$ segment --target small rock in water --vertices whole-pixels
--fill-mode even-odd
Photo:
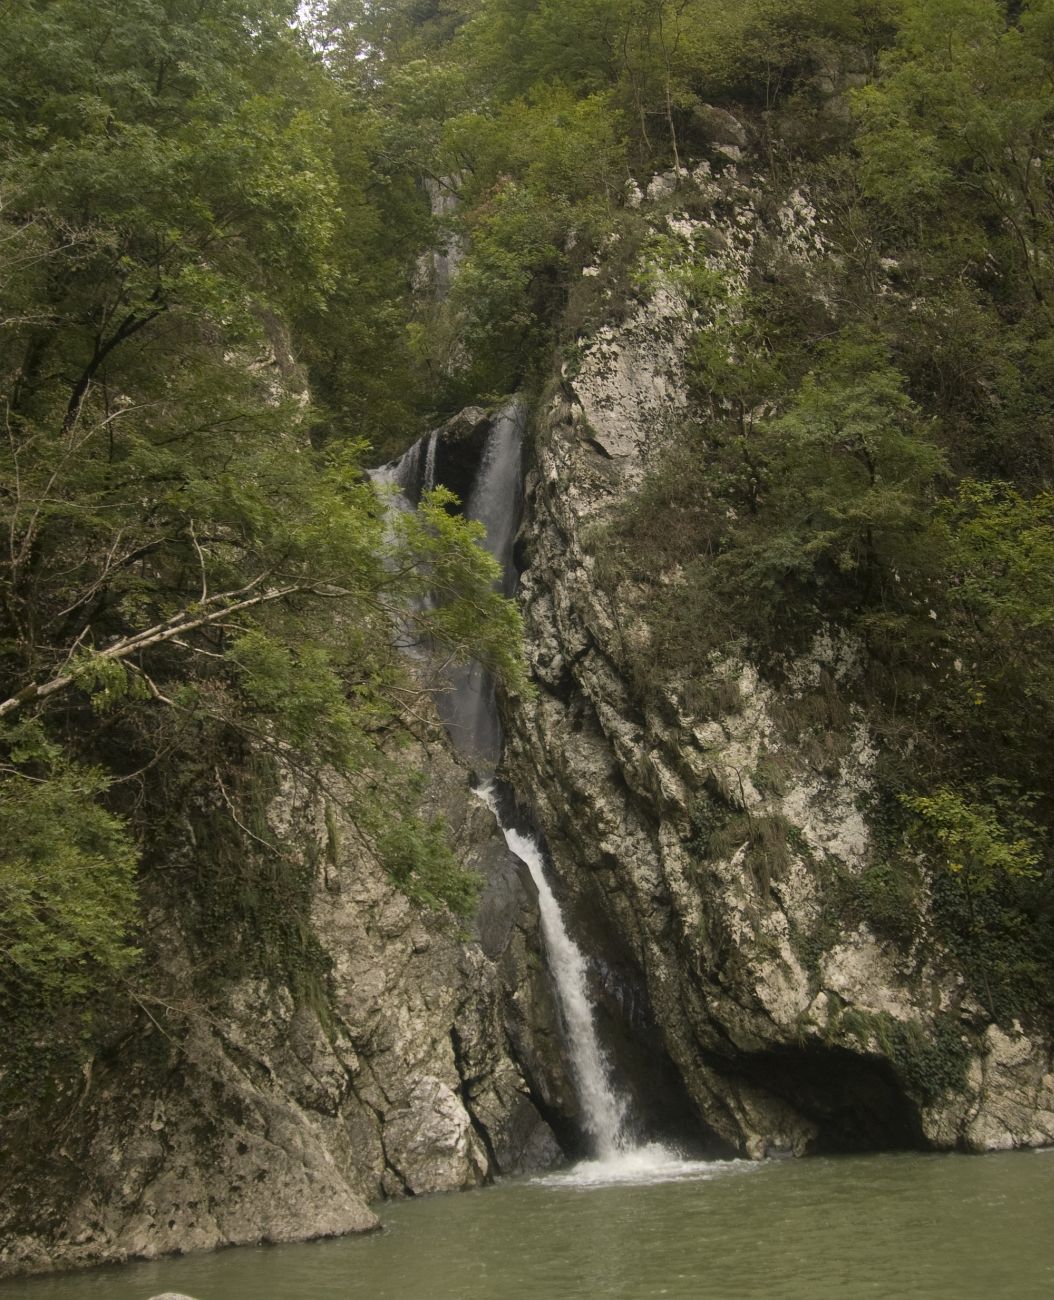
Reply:
[[[193,1298],[182,1293],[166,1292],[150,1297],[150,1300],[193,1300]]]

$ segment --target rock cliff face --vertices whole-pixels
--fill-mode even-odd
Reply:
[[[423,813],[443,812],[452,830],[460,859],[487,878],[474,937],[461,935],[451,919],[423,913],[397,892],[369,849],[348,830],[347,845],[319,883],[312,920],[333,964],[332,996],[324,1009],[295,1004],[287,992],[259,980],[231,985],[207,1007],[144,1005],[142,1018],[57,1108],[56,1123],[29,1148],[15,1118],[5,1138],[0,1275],[249,1242],[295,1240],[371,1229],[378,1221],[366,1204],[387,1195],[418,1194],[475,1186],[496,1174],[546,1167],[560,1156],[548,1119],[565,1128],[574,1106],[540,948],[533,888],[445,745],[421,743],[404,757],[432,773]],[[160,946],[172,987],[191,988],[188,951],[174,917],[158,912],[150,923],[166,937]],[[276,800],[272,817],[301,827],[306,840],[325,833],[320,811],[289,795]]]
[[[747,662],[727,663],[711,708],[690,710],[676,681],[647,708],[630,686],[629,647],[646,650],[649,634],[629,591],[606,583],[595,555],[598,531],[625,502],[686,405],[683,360],[692,320],[672,275],[645,267],[639,281],[653,284],[645,302],[583,341],[537,414],[523,534],[521,594],[537,696],[509,708],[508,774],[539,817],[577,931],[601,972],[596,987],[618,1055],[644,1107],[655,1082],[619,1045],[637,1015],[655,1037],[650,1059],[682,1083],[687,1107],[716,1145],[756,1157],[771,1152],[910,1146],[986,1150],[1054,1141],[1054,1086],[1050,1041],[1038,1031],[994,1026],[925,930],[910,947],[891,944],[840,906],[835,881],[854,881],[873,861],[872,835],[865,812],[875,756],[868,730],[840,690],[854,647],[823,640],[789,672],[789,686],[777,694]],[[763,239],[767,257],[807,268],[822,244],[822,229],[804,194],[794,193],[762,222],[758,192],[727,149],[724,167],[656,178],[643,202],[670,261],[703,260],[726,277],[744,277]]]

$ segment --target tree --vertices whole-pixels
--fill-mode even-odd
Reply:
[[[1021,278],[1049,324],[1050,268],[1046,250],[1051,240],[1054,203],[1048,156],[1054,115],[1048,91],[1053,62],[1049,37],[1053,19],[1049,0],[1036,0],[1024,6],[1017,21],[1007,21],[1005,7],[995,1],[909,0],[904,6],[897,46],[886,58],[883,78],[858,94],[857,110],[863,128],[860,139],[863,172],[873,197],[909,222],[938,223],[961,246],[967,242],[969,225],[983,238],[962,249],[975,257],[996,256],[1006,276]]]
[[[0,288],[1,516],[0,767],[11,820],[0,882],[1,997],[15,1019],[50,999],[86,998],[129,970],[136,860],[144,888],[179,890],[178,871],[157,871],[177,842],[195,841],[194,819],[209,825],[208,851],[176,856],[226,928],[226,945],[209,962],[242,950],[253,969],[276,969],[268,943],[285,953],[310,944],[309,893],[294,855],[267,824],[266,805],[284,773],[374,832],[407,815],[396,767],[384,752],[414,691],[396,656],[393,631],[409,621],[453,656],[475,653],[511,680],[520,673],[515,612],[492,591],[493,563],[476,543],[476,532],[437,502],[392,529],[360,466],[367,447],[331,408],[324,440],[296,353],[323,369],[327,313],[360,311],[384,339],[404,328],[393,269],[407,249],[367,276],[386,210],[368,200],[366,154],[334,156],[347,142],[356,112],[291,26],[292,4],[222,0],[61,0],[23,5],[8,18],[0,64],[7,113],[0,134],[0,236],[6,259]],[[348,394],[361,370],[331,373],[328,396]],[[414,600],[425,587],[436,596],[426,608]]]

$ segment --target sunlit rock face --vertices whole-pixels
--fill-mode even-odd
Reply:
[[[595,539],[626,502],[686,410],[685,350],[696,321],[678,285],[677,264],[705,264],[733,283],[745,281],[758,250],[807,271],[823,252],[823,226],[805,192],[794,189],[782,202],[762,201],[761,183],[726,153],[726,163],[664,175],[633,197],[664,244],[665,266],[638,265],[634,306],[610,312],[610,322],[581,339],[535,416],[526,489],[520,592],[537,695],[508,706],[508,777],[534,809],[548,842],[572,929],[592,956],[611,1043],[634,1040],[633,1008],[645,1007],[657,1054],[673,1061],[699,1133],[744,1154],[913,1146],[986,1150],[1054,1141],[1054,1079],[1049,1038],[1034,1028],[995,1029],[944,953],[925,937],[907,951],[838,911],[827,886],[833,871],[852,880],[876,860],[866,809],[877,755],[864,720],[848,703],[818,744],[789,741],[780,716],[820,694],[840,700],[842,683],[858,668],[858,648],[826,636],[790,666],[779,693],[745,660],[722,665],[723,692],[706,711],[688,707],[682,684],[672,680],[647,707],[631,686],[630,650],[646,652],[653,635],[631,590],[606,582]],[[778,829],[777,867],[761,869],[751,844]],[[629,1054],[622,1055],[643,1106],[650,1088]],[[701,829],[714,823],[731,828],[717,852]],[[775,755],[780,781],[761,779]]]

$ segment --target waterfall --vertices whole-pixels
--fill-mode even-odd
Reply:
[[[545,875],[543,851],[537,842],[503,823],[491,783],[477,789],[478,796],[493,811],[510,850],[526,865],[537,889],[544,942],[566,1035],[571,1067],[579,1092],[584,1122],[595,1148],[595,1159],[584,1161],[556,1179],[578,1186],[622,1182],[652,1182],[711,1176],[712,1164],[682,1159],[678,1154],[658,1144],[634,1145],[625,1134],[628,1105],[612,1083],[609,1065],[598,1038],[588,985],[586,958],[568,934],[559,906]],[[485,546],[501,565],[501,591],[511,597],[517,585],[512,553],[522,505],[522,446],[526,413],[516,401],[495,417],[465,508],[466,516],[485,525]],[[501,755],[502,737],[493,680],[477,663],[448,673],[448,685],[437,697],[437,706],[455,746],[480,769],[492,773]],[[437,433],[419,440],[400,461],[372,474],[376,482],[398,484],[408,499],[416,503],[422,491],[434,486]]]
[[[435,429],[428,438],[423,485],[424,492],[431,491],[435,486],[436,453],[439,435],[439,430]]]
[[[435,430],[425,438],[418,439],[403,455],[400,459],[368,471],[369,480],[382,487],[398,487],[400,495],[393,495],[391,501],[396,509],[410,509],[417,505],[423,493],[435,486],[435,458],[439,431]]]
[[[586,961],[581,951],[569,936],[559,906],[545,875],[541,848],[534,840],[503,824],[492,787],[487,784],[476,793],[495,814],[509,848],[527,867],[537,889],[541,923],[549,964],[566,1030],[571,1065],[578,1087],[585,1125],[594,1140],[597,1155],[601,1161],[609,1160],[624,1149],[623,1128],[626,1110],[626,1102],[617,1096],[611,1081],[607,1060],[598,1039],[588,990]]]
[[[540,920],[546,953],[565,1033],[569,1059],[580,1099],[584,1124],[593,1142],[594,1155],[566,1170],[536,1178],[537,1183],[578,1189],[630,1184],[639,1185],[709,1179],[731,1167],[730,1163],[685,1158],[680,1152],[657,1142],[634,1142],[625,1130],[629,1102],[615,1088],[606,1056],[598,1038],[588,986],[586,958],[568,934],[561,910],[545,874],[544,854],[538,842],[505,824],[491,783],[476,790],[476,794],[494,814],[510,850],[525,864],[537,889]]]
[[[526,865],[537,888],[542,929],[550,969],[567,1036],[570,1061],[579,1093],[584,1122],[602,1162],[622,1152],[626,1103],[615,1092],[597,1033],[588,988],[586,959],[568,933],[557,901],[546,877],[542,850],[534,840],[503,824],[491,784],[476,791],[495,814],[509,848]],[[498,415],[483,451],[480,465],[464,513],[485,526],[485,546],[501,565],[501,590],[511,597],[517,582],[512,553],[522,505],[522,447],[525,418],[520,403],[513,403]],[[502,735],[493,682],[477,663],[456,671],[437,703],[455,744],[474,761],[492,770],[500,756]]]
[[[465,508],[466,517],[483,523],[486,530],[485,548],[499,561],[502,573],[501,583],[503,594],[512,596],[516,583],[516,575],[512,560],[513,544],[518,527],[522,501],[522,447],[525,419],[525,412],[519,403],[513,403],[498,416],[485,445],[481,464]]]
[[[558,904],[545,876],[542,850],[535,841],[502,824],[491,785],[486,785],[476,792],[494,812],[510,850],[525,863],[537,888],[542,929],[554,985],[567,1036],[571,1065],[579,1091],[585,1125],[602,1161],[622,1150],[626,1103],[616,1095],[596,1030],[588,989],[586,958],[568,934]],[[516,585],[513,550],[522,501],[522,449],[525,415],[522,405],[514,401],[497,416],[486,441],[464,513],[485,526],[485,546],[501,566],[500,590],[511,597]],[[482,769],[492,772],[501,754],[502,734],[492,677],[477,662],[448,672],[448,686],[437,696],[437,707],[456,747]],[[434,485],[437,432],[417,441],[398,462],[373,472],[374,481],[398,485],[406,498],[415,500]]]
[[[522,405],[515,401],[498,414],[485,444],[479,469],[464,509],[465,517],[482,523],[486,529],[485,546],[501,565],[501,591],[511,597],[517,581],[512,556],[522,501],[522,449],[525,415]],[[502,733],[493,678],[480,664],[473,662],[448,672],[448,686],[437,695],[437,709],[456,747],[482,771],[493,772],[501,755]]]

